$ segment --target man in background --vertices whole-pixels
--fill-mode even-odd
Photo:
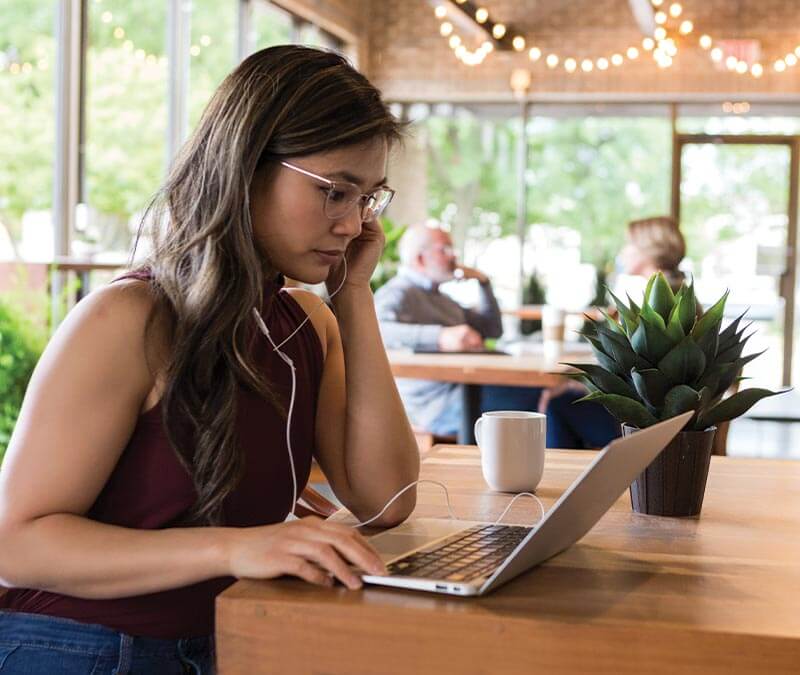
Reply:
[[[449,233],[419,224],[408,228],[399,242],[400,268],[397,275],[375,292],[375,304],[385,346],[389,349],[408,348],[420,351],[462,352],[483,351],[486,338],[499,338],[502,334],[501,314],[488,277],[478,270],[458,264]],[[559,389],[558,396],[551,396],[549,390],[533,387],[483,386],[481,390],[480,411],[503,410],[540,410],[548,415],[548,447],[576,448],[601,447],[619,434],[619,427],[605,410],[595,404],[588,403],[571,406],[572,402],[586,392]],[[463,405],[462,386],[454,383],[397,378],[397,385],[411,423],[417,427],[437,435],[447,436],[456,434],[461,424]],[[456,279],[477,279],[479,286],[479,305],[473,309],[467,309],[439,290],[440,284]]]

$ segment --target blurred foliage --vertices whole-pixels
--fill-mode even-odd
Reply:
[[[396,225],[393,221],[386,217],[381,217],[381,224],[385,234],[386,242],[383,252],[370,281],[370,285],[373,292],[379,288],[397,274],[400,260],[399,253],[399,241],[408,226],[403,225]]]
[[[46,341],[46,330],[44,326],[32,323],[29,318],[30,307],[20,303],[19,298],[4,293],[0,298],[0,464],[14,428],[28,383]]]

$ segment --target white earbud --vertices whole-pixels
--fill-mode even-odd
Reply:
[[[290,519],[296,518],[295,511],[298,496],[296,472],[291,444],[291,424],[296,394],[296,370],[292,359],[280,349],[287,342],[307,323],[318,309],[325,304],[323,300],[314,308],[289,336],[276,345],[258,309],[254,307],[252,311],[257,324],[259,328],[280,358],[290,367],[292,378],[292,387],[286,429],[286,440],[292,479],[292,501],[290,511]],[[329,295],[331,299],[340,291],[344,284],[347,276],[347,264],[346,257],[342,257],[344,268],[342,280],[334,292]]]

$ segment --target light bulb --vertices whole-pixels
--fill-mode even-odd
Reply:
[[[567,58],[564,62],[564,67],[567,72],[572,73],[576,70],[577,66],[577,61],[573,58]]]
[[[599,70],[604,70],[608,69],[609,65],[609,63],[608,59],[607,59],[603,57],[597,59],[596,65]]]
[[[693,28],[694,28],[693,23],[689,20],[685,20],[680,24],[679,31],[682,35],[687,35],[692,32]]]
[[[647,37],[643,39],[642,44],[643,48],[647,51],[650,51],[654,49],[655,43],[653,39],[648,37]]]
[[[584,59],[581,63],[581,67],[584,72],[591,72],[594,66],[593,67],[593,62],[589,59]]]
[[[440,34],[446,37],[450,35],[453,31],[453,27],[452,23],[446,21],[441,24],[440,29]]]
[[[512,39],[512,45],[516,51],[520,51],[524,50],[525,46],[525,38],[521,36],[517,35]]]
[[[737,66],[738,61],[737,57],[732,55],[725,58],[725,63],[726,67],[730,70],[734,70]]]
[[[723,52],[719,47],[715,47],[715,48],[711,50],[710,55],[713,61],[718,62],[722,60],[723,56]]]
[[[635,47],[629,47],[626,52],[627,57],[631,60],[637,59],[639,55],[639,50]]]
[[[439,19],[443,19],[447,14],[447,8],[443,5],[437,5],[434,10],[435,16]]]
[[[654,18],[656,24],[661,25],[665,24],[667,20],[667,15],[663,11],[659,11],[655,13]]]
[[[555,54],[549,54],[546,58],[546,63],[549,68],[554,68],[558,65],[559,61],[559,57]]]
[[[485,53],[491,53],[494,49],[494,45],[491,41],[487,40],[482,43],[481,47]]]
[[[493,37],[498,40],[502,39],[506,32],[506,28],[504,24],[500,23],[494,25],[492,32]]]
[[[784,58],[785,63],[789,66],[795,66],[798,62],[798,60],[794,53],[788,53]]]
[[[760,63],[756,63],[751,66],[751,73],[754,77],[759,78],[763,75],[763,67]]]
[[[669,12],[671,16],[676,18],[680,16],[682,12],[682,6],[677,2],[670,5]]]
[[[461,38],[457,35],[452,35],[449,39],[449,44],[452,49],[456,49],[457,47],[461,45]]]
[[[736,72],[740,74],[744,74],[748,72],[748,66],[746,62],[744,61],[739,61],[736,65]]]
[[[611,59],[611,63],[615,66],[619,66],[623,63],[624,59],[622,55],[618,53],[616,53],[612,55]]]
[[[778,72],[784,72],[786,69],[786,64],[781,58],[774,63],[774,69]]]
[[[537,47],[533,46],[535,47],[531,47],[528,53],[531,61],[538,61],[541,57],[541,50]]]
[[[654,31],[653,35],[655,39],[659,41],[664,40],[667,36],[667,32],[665,28],[659,25]]]
[[[712,39],[709,35],[705,34],[700,37],[699,42],[702,49],[708,50],[712,45]]]
[[[489,11],[485,8],[481,7],[476,10],[475,17],[476,21],[481,24],[485,23],[489,16]]]

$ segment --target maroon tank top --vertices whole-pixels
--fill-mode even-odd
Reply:
[[[162,529],[176,526],[185,516],[197,497],[190,476],[181,465],[167,439],[162,421],[161,407],[159,403],[139,417],[129,442],[87,517],[100,522],[135,529]],[[116,599],[85,599],[30,589],[11,589],[0,601],[1,609],[62,617],[105,626],[127,634],[168,639],[209,635],[214,631],[214,597],[236,580],[227,576],[156,593]],[[292,496],[292,481],[285,435],[285,420],[268,402],[242,387],[239,392],[237,423],[238,440],[245,455],[245,470],[242,480],[224,503],[226,526],[253,526],[282,522],[290,511]],[[323,355],[317,332],[309,320],[281,349],[296,363],[297,388],[291,438],[299,493],[307,483],[312,459],[317,401],[323,366]],[[307,315],[289,293],[281,290],[282,281],[267,284],[262,316],[276,344],[290,335]],[[265,376],[288,408],[291,391],[291,372],[259,331],[254,350]],[[137,273],[120,278],[147,278]]]

